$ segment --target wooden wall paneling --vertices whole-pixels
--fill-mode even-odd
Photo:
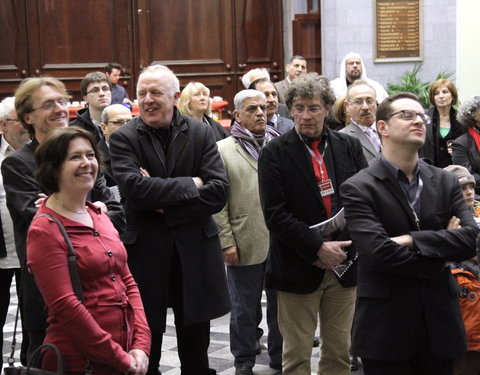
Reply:
[[[27,13],[29,38],[28,49],[30,53],[30,73],[35,76],[50,75],[61,79],[66,85],[68,90],[74,95],[74,99],[80,99],[79,88],[81,79],[88,73],[96,70],[104,72],[104,66],[109,62],[118,62],[127,68],[127,72],[133,65],[133,39],[131,35],[132,13],[131,1],[117,0],[85,0],[81,1],[59,0],[27,0]],[[121,82],[133,87],[133,79],[126,74]]]
[[[316,72],[321,74],[322,70],[321,38],[321,32],[320,15],[319,11],[314,13],[304,14],[296,14],[293,23],[292,21],[293,43],[293,55],[300,55],[306,58],[307,64],[308,72]]]
[[[152,0],[138,0],[139,9],[138,16],[139,54],[140,68],[156,63],[167,65],[179,78],[183,86],[194,79],[205,84],[215,81],[215,87],[211,88],[212,94],[221,96],[229,101],[234,74],[232,68],[235,59],[233,45],[232,15],[233,15],[231,0],[204,0],[200,1],[184,0],[178,0],[174,2],[167,2]]]
[[[25,0],[2,0],[0,3],[0,63],[0,99],[7,96],[11,96],[22,79],[26,77],[29,73],[29,68],[27,42],[27,31],[25,5]]]
[[[238,80],[240,80],[242,75],[249,70],[258,67],[267,67],[270,71],[271,79],[274,81],[280,80],[283,68],[283,49],[282,2],[277,0],[266,0],[262,1],[250,0],[235,0],[235,42],[237,58],[237,70]]]

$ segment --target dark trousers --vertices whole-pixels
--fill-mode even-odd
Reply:
[[[267,298],[267,307],[266,311],[267,315],[268,335],[268,351],[270,359],[270,367],[277,369],[281,368],[282,362],[282,351],[283,339],[280,332],[278,325],[277,300],[277,295],[276,290],[270,289],[265,289]]]
[[[384,361],[374,360],[362,357],[362,361],[364,366],[364,375],[382,375],[386,374],[391,375],[452,375],[454,370],[455,358],[447,359],[437,359],[431,351],[429,341],[426,330],[426,322],[420,328],[418,337],[416,343],[412,343],[415,347],[414,354],[412,358],[404,362]]]
[[[19,294],[19,288],[21,281],[21,273],[20,268],[12,268],[8,269],[0,269],[0,318],[1,328],[0,336],[3,344],[3,328],[5,324],[11,297],[10,292],[11,284],[14,276],[16,281],[16,285],[17,297]],[[21,327],[16,328],[20,331]],[[8,350],[10,351],[10,347]],[[19,302],[20,304],[20,297]]]
[[[232,308],[230,320],[230,349],[235,358],[234,363],[235,367],[243,366],[254,367],[256,357],[255,350],[255,342],[259,337],[259,333],[264,333],[258,327],[262,317],[260,304],[263,287],[264,276],[265,272],[265,264],[256,264],[258,265],[240,266],[227,266],[227,280],[232,302]],[[276,321],[276,297],[273,302],[273,309],[269,300],[269,295],[267,292],[267,320],[270,320],[268,338],[271,363],[275,365],[281,364],[281,355],[282,339]],[[272,314],[270,310],[274,310]]]
[[[177,340],[177,348],[178,354],[181,364],[181,375],[213,375],[217,372],[209,368],[208,355],[208,349],[210,341],[210,321],[184,327],[180,325],[177,314],[175,314],[175,320]],[[161,352],[163,337],[163,333],[156,333],[152,332],[152,340],[151,351],[149,359],[149,369],[146,375],[159,375],[158,369],[161,356]]]
[[[217,374],[215,370],[209,368],[208,354],[208,350],[210,342],[210,321],[201,322],[196,324],[185,326],[183,319],[183,300],[182,271],[180,262],[177,252],[174,251],[171,263],[169,285],[169,305],[174,312],[178,354],[181,364],[181,375],[212,375]],[[152,342],[149,360],[149,369],[146,375],[159,375],[158,368],[161,356],[161,349],[163,338],[163,333],[156,332],[152,332]]]
[[[404,362],[380,361],[362,358],[364,369],[364,375],[386,375],[384,374],[392,375],[453,375],[454,359],[444,360],[437,360],[433,358],[428,359],[424,362],[420,363],[415,360]]]

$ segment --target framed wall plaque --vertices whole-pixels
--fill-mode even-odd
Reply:
[[[375,62],[423,61],[423,0],[373,0],[374,20],[374,40]]]

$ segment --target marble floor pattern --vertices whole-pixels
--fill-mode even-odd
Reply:
[[[219,375],[235,375],[235,369],[233,366],[233,357],[229,349],[229,315],[227,315],[211,321],[211,340],[209,352],[210,367],[215,369]],[[167,330],[164,337],[162,358],[160,369],[163,375],[180,375],[179,361],[176,348],[176,342],[173,313],[169,310],[167,320]],[[17,306],[17,297],[14,289],[12,285],[12,298],[8,313],[7,319],[4,329],[3,356],[3,365],[7,366],[7,360],[11,350],[11,343],[13,334],[15,314]],[[255,375],[270,375],[274,372],[269,366],[269,357],[265,348],[267,340],[265,335],[261,341],[263,345],[262,353],[257,358],[257,362],[253,370]],[[316,374],[318,368],[319,348],[313,348],[312,357],[312,374]],[[17,342],[15,354],[16,364],[19,364],[19,356],[21,339],[22,339],[20,330],[17,334]],[[264,295],[262,299],[262,305],[264,316],[261,327],[267,332],[265,317],[266,300]],[[354,375],[363,375],[362,367],[357,371],[351,373]]]

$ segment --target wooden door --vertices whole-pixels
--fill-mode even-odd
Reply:
[[[232,13],[232,0],[204,0],[200,1],[184,0],[169,1],[147,0],[138,0],[137,3],[139,64],[140,69],[153,63],[160,63],[168,66],[179,78],[182,86],[193,80],[202,82],[210,88],[212,96],[217,95],[227,99],[232,97],[235,88],[232,84],[234,74],[233,67],[235,59],[233,46]]]
[[[278,81],[281,77],[283,66],[283,45],[282,6],[281,1],[275,0],[265,0],[261,1],[253,0],[235,0],[235,43],[237,55],[236,76],[237,74],[237,82],[245,72],[257,67],[264,67],[269,69],[272,81]]]
[[[200,81],[210,88],[212,96],[220,96],[230,103],[229,109],[233,109],[233,96],[243,88],[240,79],[245,72],[255,67],[265,67],[271,70],[272,79],[278,80],[281,74],[283,57],[282,16],[281,2],[277,0],[258,1],[254,0],[178,0],[171,2],[152,0],[137,0],[138,28],[138,52],[140,69],[152,63],[160,63],[169,66],[179,78],[182,86],[193,80]]]
[[[29,74],[33,76],[47,75],[57,77],[65,83],[69,92],[73,94],[75,99],[80,99],[80,83],[85,74],[96,70],[104,72],[105,65],[109,62],[117,62],[123,65],[128,73],[133,65],[133,40],[131,31],[132,17],[132,11],[131,2],[123,0],[84,0],[80,1],[62,0],[27,0],[28,47],[30,66]],[[133,95],[133,78],[125,73],[121,81],[129,90],[130,95]]]
[[[29,74],[29,69],[27,39],[27,35],[26,31],[27,27],[26,20],[25,0],[2,0],[0,3],[0,63],[0,97],[9,96],[13,94],[20,81]]]

